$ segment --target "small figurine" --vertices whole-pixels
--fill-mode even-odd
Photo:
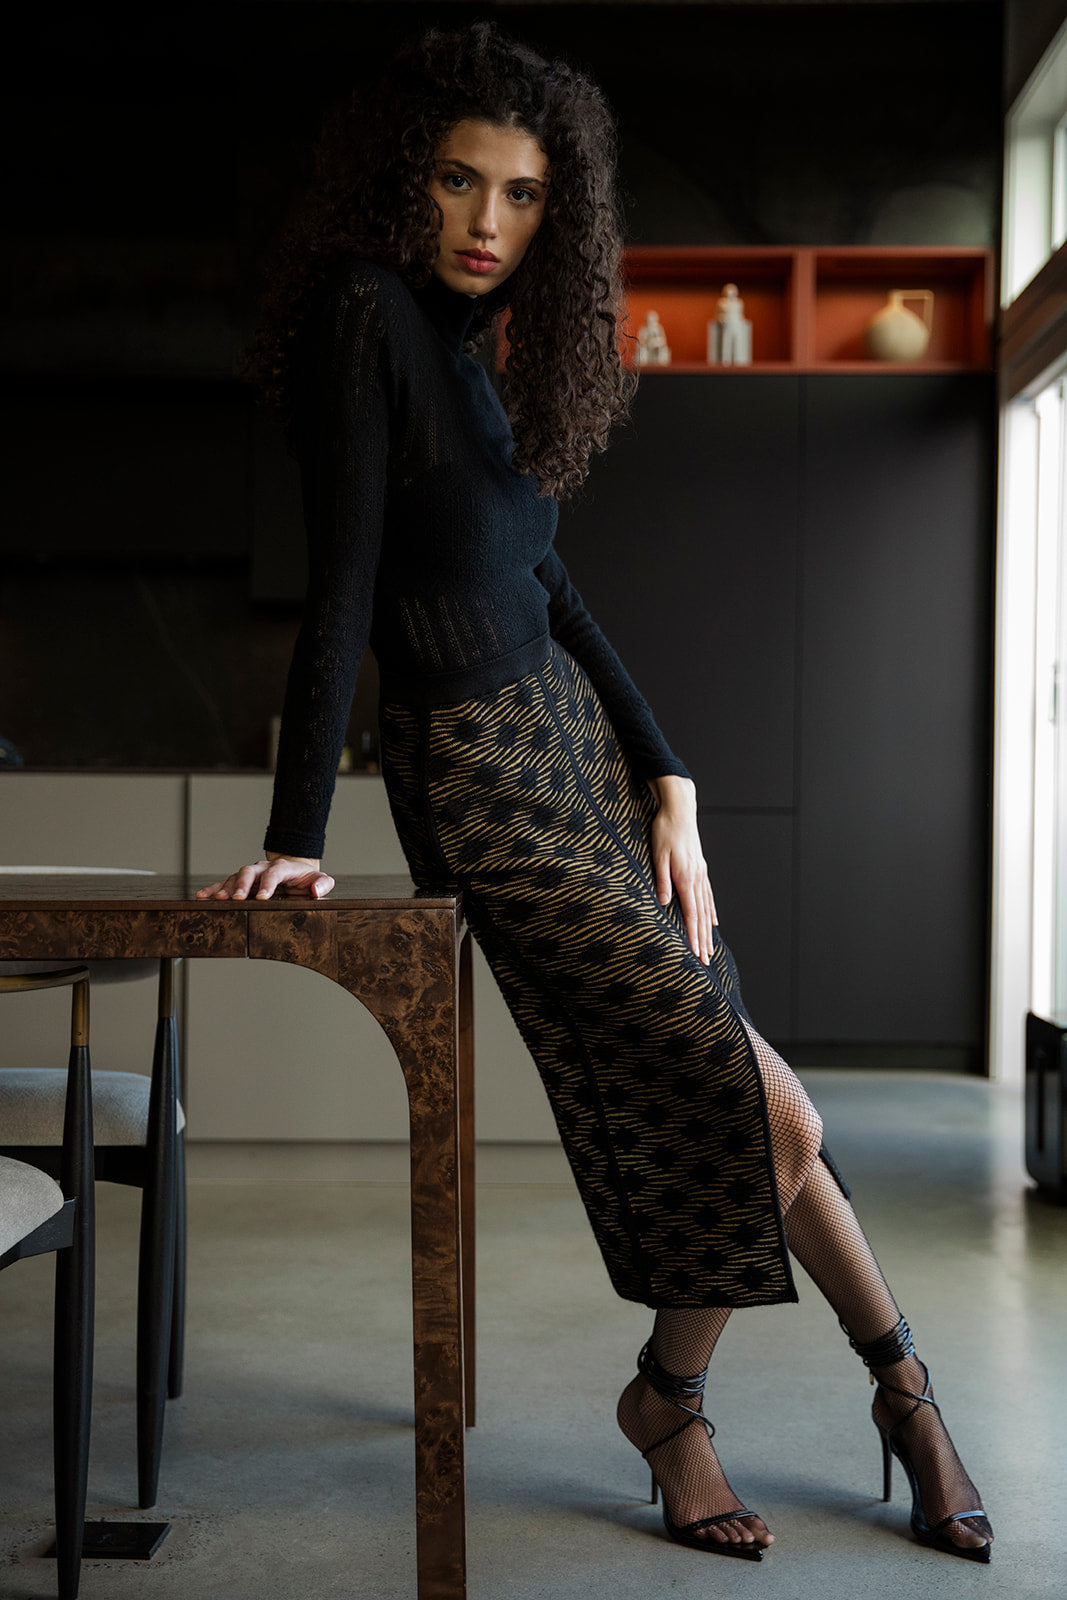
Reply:
[[[661,364],[670,364],[671,352],[667,342],[665,332],[660,322],[658,314],[655,310],[649,310],[644,324],[637,332],[637,342],[636,361],[638,365]]]
[[[717,317],[708,323],[707,357],[709,364],[738,365],[750,365],[752,360],[752,322],[744,317],[744,303],[735,284],[727,283],[717,304]]]

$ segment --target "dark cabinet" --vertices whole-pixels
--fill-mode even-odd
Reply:
[[[798,377],[730,379],[663,374],[641,383],[631,424],[621,431],[591,472],[581,503],[562,511],[558,546],[579,590],[653,706],[666,736],[693,772],[704,806],[745,810],[792,807],[794,798],[793,746],[799,482]]]
[[[725,936],[737,954],[750,1010],[763,1030],[780,1042],[947,1046],[946,1064],[979,1064],[984,1031],[995,395],[989,374],[888,375],[658,375],[641,383],[631,424],[593,468],[583,500],[562,515],[559,543],[573,578],[698,781],[703,832]]]

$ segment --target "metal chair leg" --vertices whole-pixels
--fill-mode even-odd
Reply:
[[[58,1585],[59,1600],[77,1600],[84,1532],[92,1386],[94,1319],[94,1167],[88,1035],[88,981],[75,985],[70,1070],[64,1137],[63,1194],[76,1197],[72,1245],[57,1252],[54,1352],[54,1459]]]
[[[174,962],[166,959],[161,962],[159,1012],[152,1077],[145,1159],[145,1181],[142,1199],[138,1295],[137,1374],[138,1493],[142,1510],[156,1504],[162,1444],[172,1321],[175,1266],[176,1098],[177,1035],[174,1008]]]
[[[177,1154],[175,1180],[174,1278],[167,1393],[170,1400],[181,1396],[183,1385],[186,1297],[186,1189],[185,1140],[183,1131],[177,1135]]]

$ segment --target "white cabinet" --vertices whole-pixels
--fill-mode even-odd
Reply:
[[[177,875],[184,870],[186,777],[180,774],[60,773],[13,771],[0,774],[0,865],[133,868]],[[90,1037],[92,1061],[97,1068],[146,1072],[151,1068],[157,1009],[157,985],[150,979],[92,988]],[[59,988],[48,995],[7,995],[0,1017],[0,1062],[5,1066],[64,1067],[69,1049],[70,992]]]

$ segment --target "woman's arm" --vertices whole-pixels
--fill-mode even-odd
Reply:
[[[580,665],[592,681],[637,775],[647,780],[659,804],[650,834],[657,898],[666,905],[676,892],[691,947],[704,964],[709,963],[717,914],[698,832],[695,784],[682,762],[674,755],[656,723],[650,707],[637,690],[623,664],[583,604],[554,548],[536,572],[549,595],[549,629]]]
[[[575,659],[591,679],[637,775],[648,780],[669,775],[691,778],[684,764],[674,755],[657,725],[651,709],[637,689],[618,656],[585,607],[554,547],[535,572],[549,596],[549,631]]]
[[[294,440],[299,458],[309,557],[308,591],[288,677],[279,743],[272,809],[262,858],[198,892],[200,897],[269,898],[276,889],[315,896],[329,892],[334,881],[319,870],[338,765],[360,665],[367,645],[384,516],[388,446],[388,367],[380,269],[358,262],[327,292],[321,292],[305,320],[294,370]]]

